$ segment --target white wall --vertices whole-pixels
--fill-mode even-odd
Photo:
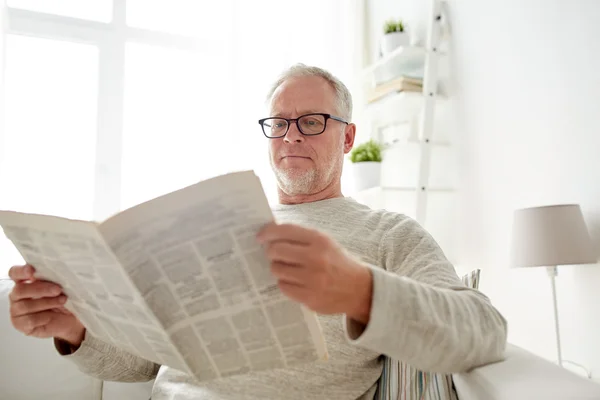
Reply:
[[[600,64],[600,2],[594,0],[564,1],[505,0],[500,2],[450,0],[449,5],[453,35],[453,53],[456,81],[459,87],[456,100],[461,110],[462,124],[458,132],[463,182],[465,186],[461,229],[463,262],[483,267],[482,287],[509,320],[509,340],[550,359],[556,357],[553,326],[550,284],[543,268],[509,270],[508,265],[511,219],[514,208],[566,202],[580,203],[597,248],[600,254]],[[583,364],[592,369],[595,379],[600,379],[600,265],[560,267],[557,284],[563,351],[563,357]]]
[[[463,271],[478,267],[483,269],[481,288],[509,320],[509,340],[549,359],[555,359],[556,353],[550,285],[544,268],[508,269],[509,243],[513,212],[515,208],[565,202],[580,203],[600,255],[600,40],[600,0],[507,0],[501,1],[447,0],[451,31],[450,58],[452,86],[457,88],[451,101],[457,113],[453,140],[458,144],[457,153],[461,190],[459,195],[460,213],[455,235],[459,238],[458,267]],[[600,265],[560,267],[557,284],[563,353],[563,358],[584,364],[600,381]],[[408,19],[407,23],[421,36],[429,1],[417,0],[388,1],[370,0],[366,17],[371,57],[375,55],[382,22],[391,17]]]

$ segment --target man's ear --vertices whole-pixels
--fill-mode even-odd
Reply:
[[[351,150],[353,147],[354,142],[356,133],[356,126],[354,123],[350,123],[345,127],[344,136],[345,134],[344,141],[344,154],[348,154]]]

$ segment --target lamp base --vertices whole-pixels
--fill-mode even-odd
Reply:
[[[578,367],[585,372],[585,376],[589,379],[592,379],[592,375],[591,371],[590,371],[582,365],[578,363],[572,361],[566,360],[562,360],[563,366],[564,368],[564,364],[570,364],[575,366]]]
[[[587,370],[584,366],[575,362],[562,359],[561,347],[560,342],[560,333],[558,315],[557,298],[556,293],[555,278],[558,274],[556,265],[551,267],[547,267],[547,272],[549,277],[551,281],[553,302],[554,309],[555,325],[555,329],[557,345],[558,361],[559,366],[564,367],[564,363],[572,364],[582,369],[589,380],[592,378],[591,372]]]
[[[554,312],[555,332],[557,348],[558,359],[558,363],[562,368],[562,357],[560,341],[560,334],[558,314],[557,299],[556,293],[555,278],[557,275],[557,266],[547,267],[547,272],[551,282]]]

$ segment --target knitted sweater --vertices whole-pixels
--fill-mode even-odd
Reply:
[[[406,216],[382,210],[373,210],[349,198],[336,198],[327,200],[296,205],[275,205],[273,211],[277,222],[295,223],[318,229],[330,235],[348,251],[371,268],[373,277],[373,298],[369,324],[365,326],[342,315],[318,315],[328,348],[329,360],[296,366],[229,377],[206,382],[197,382],[185,373],[147,361],[120,350],[87,334],[80,347],[72,354],[57,340],[57,350],[77,365],[84,372],[100,379],[130,382],[155,379],[152,400],[219,399],[373,399],[382,367],[381,354],[386,355],[424,371],[439,373],[450,385],[451,374],[501,359],[506,343],[506,321],[481,292],[465,287],[435,241],[417,222]]]

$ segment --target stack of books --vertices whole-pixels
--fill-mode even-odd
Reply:
[[[369,89],[367,96],[368,103],[373,103],[390,94],[404,91],[407,92],[422,92],[423,88],[423,78],[404,76],[399,77],[377,85]]]

